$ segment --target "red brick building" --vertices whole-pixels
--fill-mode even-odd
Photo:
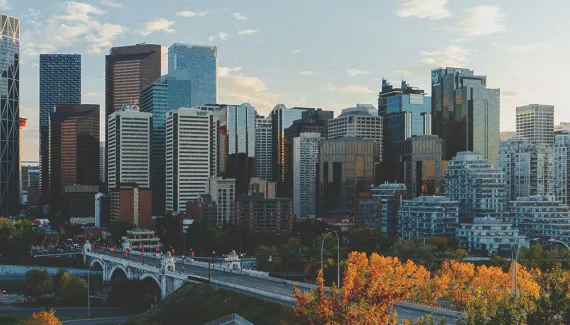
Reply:
[[[122,184],[120,188],[111,192],[110,197],[111,212],[110,216],[111,222],[123,221],[143,229],[152,229],[152,190],[147,188],[140,188],[135,184]]]

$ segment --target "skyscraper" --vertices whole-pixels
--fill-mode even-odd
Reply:
[[[453,68],[432,69],[432,131],[445,141],[445,160],[451,160],[458,152],[467,151],[477,152],[493,163],[497,162],[500,138],[500,90],[487,88],[487,77],[474,75],[474,70]]]
[[[19,134],[20,130],[19,101],[19,51],[20,23],[19,19],[1,14],[2,27],[2,38],[0,41],[0,56],[1,62],[0,69],[2,73],[0,77],[0,96],[2,99],[0,103],[0,110],[2,113],[0,118],[0,215],[5,217],[13,215],[18,210],[19,202],[19,179],[20,139]]]
[[[555,195],[558,200],[567,205],[570,203],[570,134],[560,134],[555,137],[554,155],[555,153],[555,165],[554,169],[555,175],[554,179],[555,185]]]
[[[152,113],[151,163],[151,184],[153,199],[153,215],[160,215],[164,214],[166,210],[165,203],[165,163],[166,133],[166,113],[168,109],[168,88],[167,77],[163,76],[153,81],[152,84],[141,91],[141,96],[140,111],[145,112]]]
[[[272,151],[272,127],[271,118],[267,117],[257,116],[256,121],[255,148],[255,177],[259,178],[266,181],[271,181],[272,177],[272,163],[271,159]]]
[[[42,188],[42,196],[45,204],[49,203],[49,116],[55,105],[76,104],[81,104],[81,55],[77,54],[40,54],[40,98],[39,96],[40,103],[39,118],[40,122],[39,155],[41,184]]]
[[[319,143],[322,138],[320,133],[312,133],[302,133],[297,137],[294,138],[293,149],[293,205],[294,215],[298,218],[306,219],[316,217],[316,194],[317,168],[319,161]]]
[[[142,112],[133,107],[126,106],[119,111],[113,113],[107,117],[108,134],[107,138],[108,144],[108,176],[107,185],[110,192],[120,189],[122,184],[135,184],[142,189],[150,187],[150,167],[151,133],[152,113]]]
[[[169,80],[168,105],[169,109],[177,109],[181,107],[189,107],[201,105],[213,104],[217,104],[217,48],[214,46],[174,43],[168,50],[168,76]]]
[[[531,104],[526,106],[517,107],[516,112],[516,130],[518,136],[528,138],[532,144],[542,144],[552,148],[554,144],[554,106],[548,105]]]
[[[22,164],[22,176],[21,174],[22,182],[22,186],[21,190],[22,194],[22,204],[28,204],[28,188],[31,187],[35,187],[35,188],[39,187],[39,162],[23,161]]]
[[[49,129],[49,165],[50,203],[50,215],[57,216],[62,210],[66,185],[99,185],[99,105],[77,104],[75,105],[57,105],[50,114]]]
[[[106,160],[105,151],[106,147],[105,146],[105,142],[101,141],[100,144],[99,149],[100,155],[99,153],[99,158],[100,164],[99,162],[100,169],[99,176],[101,184],[106,184],[106,182],[107,182],[105,178],[106,172]]]
[[[382,151],[382,142],[383,134],[382,117],[378,116],[378,111],[371,105],[358,104],[354,107],[344,109],[339,116],[328,120],[327,127],[327,135],[328,139],[333,139],[341,137],[354,137],[373,140],[379,145],[380,154]]]

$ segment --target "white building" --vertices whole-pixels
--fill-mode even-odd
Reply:
[[[505,178],[504,172],[477,153],[469,152],[459,152],[451,161],[445,173],[445,192],[447,197],[451,200],[460,202],[460,222],[471,222],[473,218],[489,216],[496,217],[500,217],[506,205],[507,201]]]
[[[554,186],[556,198],[565,204],[570,204],[570,183],[569,179],[570,171],[570,134],[560,134],[555,137],[555,142],[554,153],[555,157],[554,170],[555,175],[554,178]]]
[[[255,177],[259,178],[266,181],[272,181],[272,175],[272,119],[269,117],[256,116],[256,123],[255,146]]]
[[[227,223],[233,222],[235,224],[234,220],[235,216],[236,181],[235,179],[227,179],[210,177],[206,187],[206,194],[209,194],[212,200],[216,203],[217,219],[215,223],[215,227],[222,227],[225,221]]]
[[[517,136],[529,138],[532,144],[543,144],[550,147],[554,146],[554,106],[548,105],[531,104],[526,106],[517,107],[516,112],[516,126]]]
[[[293,139],[293,211],[294,215],[301,219],[314,218],[316,215],[316,202],[317,166],[319,162],[319,142],[321,139],[321,133],[306,132],[301,134]]]
[[[459,202],[449,200],[449,198],[442,196],[422,196],[409,200],[402,200],[400,206],[398,214],[398,233],[402,239],[422,238],[425,244],[430,237],[455,237],[459,221]]]
[[[570,245],[570,213],[567,205],[556,199],[552,196],[531,196],[519,198],[515,201],[509,202],[509,206],[514,225],[521,233],[529,238],[555,239],[563,241]]]
[[[527,138],[515,137],[502,142],[500,146],[498,162],[499,167],[503,169],[507,186],[507,200],[515,200],[519,197],[524,197],[534,195],[554,195],[554,155],[553,148],[540,143],[533,143]]]
[[[469,252],[476,251],[480,253],[486,253],[489,255],[494,252],[511,252],[512,249],[517,249],[523,246],[529,246],[526,236],[519,235],[519,231],[510,224],[496,218],[485,217],[483,218],[475,218],[472,223],[465,223],[461,224],[457,231],[457,239],[459,247],[465,249]]]
[[[344,109],[338,117],[328,120],[327,131],[328,140],[343,137],[354,137],[372,140],[376,141],[379,145],[380,153],[382,153],[383,126],[382,121],[382,117],[379,116],[377,110],[373,105],[365,104],[358,104],[354,107]]]
[[[217,145],[215,121],[212,112],[199,110],[191,108],[182,108],[166,112],[166,205],[167,211],[176,212],[185,212],[187,202],[191,200],[197,200],[201,194],[205,194],[208,179],[215,176],[217,171],[216,160]]]
[[[150,188],[150,154],[151,146],[152,114],[138,111],[135,107],[124,107],[120,110],[109,115],[107,119],[108,129],[108,179],[107,184],[109,189],[115,189],[120,187],[121,183],[134,183],[143,188]]]

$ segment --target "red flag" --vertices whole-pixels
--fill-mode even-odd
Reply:
[[[125,250],[125,255],[128,256],[128,249]]]
[[[156,248],[156,253],[160,252],[159,251],[158,245]]]
[[[142,244],[142,251],[144,251],[144,244]]]
[[[192,251],[191,253],[191,257],[194,258],[194,252]]]
[[[174,256],[174,254],[175,250],[173,248],[172,250],[172,256]]]
[[[142,260],[143,256],[143,252],[140,253],[140,257]]]

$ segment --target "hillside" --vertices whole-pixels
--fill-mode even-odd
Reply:
[[[194,324],[201,325],[233,313],[237,314],[256,325],[278,325],[282,321],[286,321],[281,324],[289,324],[287,316],[283,315],[281,305],[260,300],[244,295],[211,287],[207,284],[188,283],[183,286],[157,305],[133,321],[134,325],[158,325],[167,324],[171,325],[182,324]]]

